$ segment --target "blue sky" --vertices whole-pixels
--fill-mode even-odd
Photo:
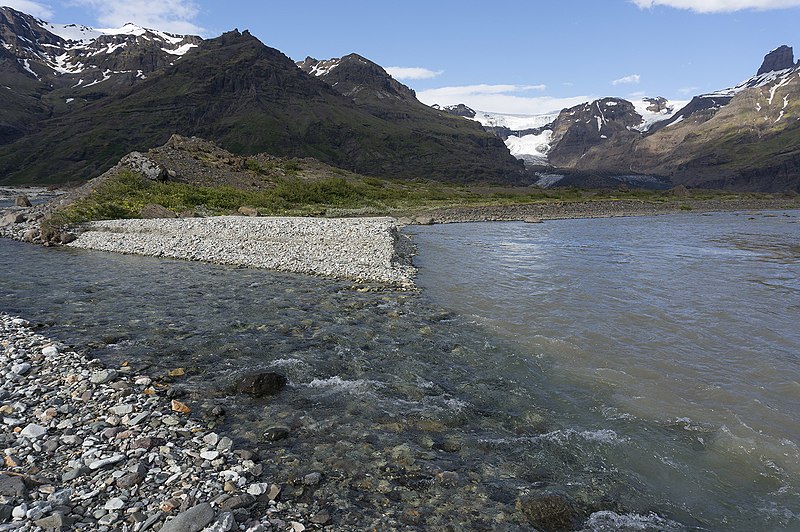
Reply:
[[[388,68],[427,103],[450,104],[464,102],[479,110],[531,114],[547,112],[602,96],[638,97],[660,95],[675,100],[733,85],[755,74],[765,54],[781,44],[800,45],[800,0],[501,0],[493,2],[435,0],[392,2],[358,0],[230,1],[205,0],[0,0],[4,3],[56,23],[79,23],[97,27],[117,27],[129,21],[163,30],[212,37],[233,28],[248,29],[260,40],[298,60],[310,55],[321,60],[356,52]]]

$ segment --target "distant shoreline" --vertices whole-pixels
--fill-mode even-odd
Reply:
[[[604,200],[565,202],[560,201],[494,206],[462,206],[424,210],[400,218],[400,223],[412,225],[504,221],[521,221],[534,222],[551,220],[643,216],[684,213],[725,212],[769,210],[785,210],[800,209],[800,197],[787,197],[759,199],[714,199],[704,200],[685,198],[661,202],[638,200]]]

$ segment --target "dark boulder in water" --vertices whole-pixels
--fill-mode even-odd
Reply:
[[[236,393],[243,393],[259,397],[274,395],[278,393],[287,385],[288,381],[285,376],[272,372],[257,373],[244,376],[237,382],[234,388]]]
[[[516,508],[522,512],[527,522],[538,530],[549,531],[566,531],[574,529],[579,519],[576,511],[570,501],[564,497],[553,494],[540,495],[517,500]]]

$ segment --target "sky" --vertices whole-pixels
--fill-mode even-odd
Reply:
[[[406,0],[400,3],[375,0],[262,0],[258,1],[180,0],[0,0],[0,2],[53,23],[75,23],[102,28],[133,22],[149,28],[213,37],[231,29],[248,30],[266,44],[295,59],[339,57],[355,52],[383,66],[398,79],[415,90],[423,103],[449,105],[464,103],[477,110],[516,114],[544,114],[600,97],[615,96],[630,99],[659,96],[674,100],[688,100],[694,95],[732,86],[754,75],[767,52],[783,44],[800,46],[800,0],[497,0],[493,2],[469,0]]]

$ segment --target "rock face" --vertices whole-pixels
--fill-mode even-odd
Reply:
[[[569,167],[581,159],[585,153],[595,147],[601,149],[613,138],[615,143],[631,142],[641,135],[632,129],[641,123],[642,117],[636,111],[632,103],[619,98],[606,98],[563,110],[553,124],[553,147],[547,155],[552,165]]]
[[[782,45],[765,56],[762,66],[758,70],[757,75],[761,75],[770,72],[794,68],[795,65],[793,52],[792,48],[786,45]]]

